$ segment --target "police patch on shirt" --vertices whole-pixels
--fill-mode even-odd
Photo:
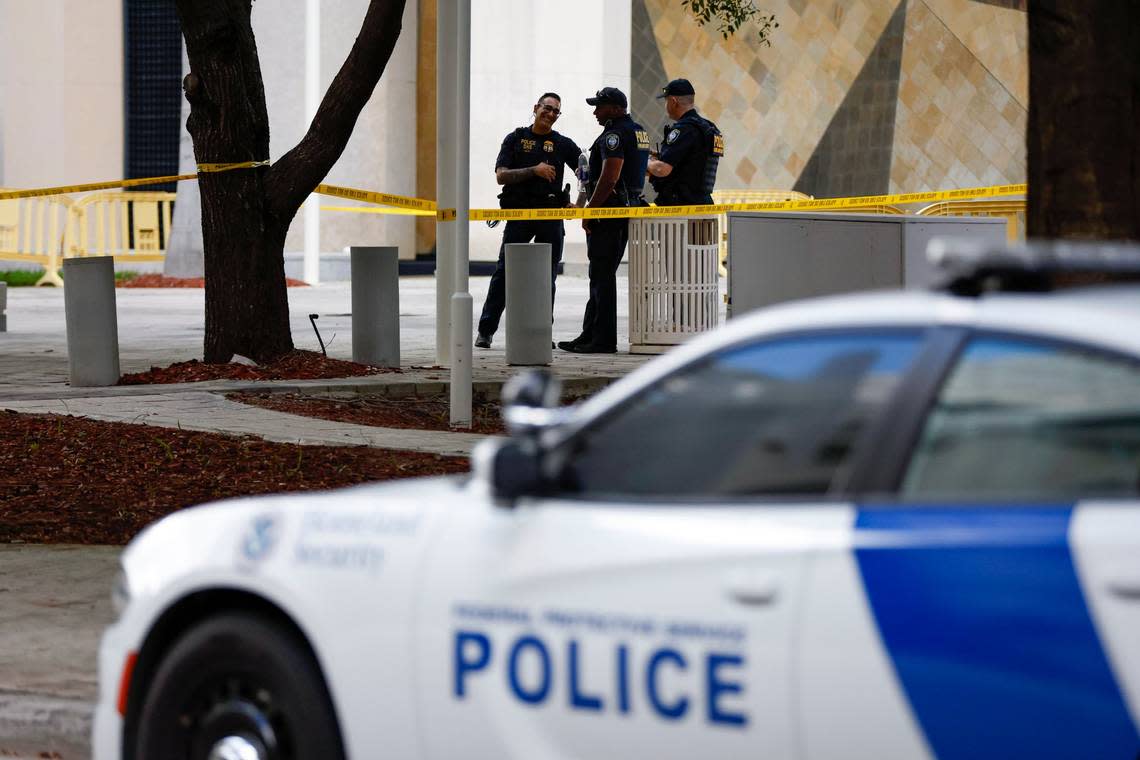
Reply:
[[[677,140],[680,135],[680,130],[675,128],[668,133],[666,140],[667,144],[672,144]]]
[[[618,133],[611,133],[605,136],[605,145],[608,150],[615,150],[619,146],[620,140]]]
[[[536,140],[524,139],[521,140],[521,145],[524,151],[529,152],[533,150],[536,145]]]
[[[550,140],[546,140],[543,144],[543,148],[545,152],[549,153],[553,153],[555,147],[554,142]]]

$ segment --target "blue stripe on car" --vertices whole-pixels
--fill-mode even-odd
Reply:
[[[901,685],[935,755],[942,760],[965,758],[1086,758],[1136,760],[1140,736],[1131,719],[1086,606],[1067,541],[1072,506],[1004,506],[1000,509],[919,507],[861,507],[856,524],[856,555],[871,608]]]

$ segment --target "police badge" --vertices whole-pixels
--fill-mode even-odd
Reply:
[[[607,149],[612,150],[616,149],[618,147],[620,140],[619,135],[615,133],[611,133],[605,136],[605,145]]]
[[[545,152],[550,153],[554,153],[554,143],[550,140],[546,140],[543,144],[543,148]]]
[[[680,130],[674,127],[667,136],[666,141],[667,144],[671,144],[675,142],[680,135]]]

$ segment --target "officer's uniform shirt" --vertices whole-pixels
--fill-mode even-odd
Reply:
[[[649,134],[627,114],[609,120],[602,133],[591,146],[589,164],[591,189],[600,180],[604,159],[614,157],[623,158],[623,163],[620,175],[614,191],[602,206],[642,205],[641,198],[643,193],[646,169],[649,157]]]
[[[708,167],[708,162],[715,157],[718,162],[723,153],[723,140],[715,126],[699,115],[696,108],[692,108],[666,130],[659,159],[673,167],[669,176],[655,179],[653,183],[659,194],[657,200],[657,205],[712,204],[711,192],[717,166]],[[706,123],[715,133],[710,145],[710,138],[706,131]],[[707,176],[710,167],[712,176]]]
[[[576,170],[581,150],[571,139],[555,131],[545,134],[535,133],[530,126],[515,129],[504,138],[494,168],[516,169],[532,167],[544,162],[554,166],[556,173],[554,181],[547,181],[537,176],[520,183],[505,185],[500,197],[502,208],[548,208],[564,206],[561,194],[564,186],[564,170],[566,166]]]

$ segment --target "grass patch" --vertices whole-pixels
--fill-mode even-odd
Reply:
[[[0,272],[0,282],[4,282],[10,287],[34,287],[43,275],[43,270],[6,270]],[[117,271],[115,275],[115,282],[125,282],[138,277],[140,273],[136,271]],[[64,274],[60,272],[61,278]]]
[[[10,287],[27,287],[34,286],[43,275],[43,271],[23,270],[12,270],[8,271],[0,271],[0,282],[4,282]]]

